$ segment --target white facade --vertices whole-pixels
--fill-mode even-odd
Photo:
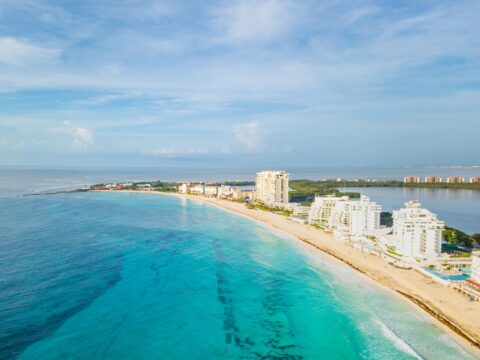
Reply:
[[[293,214],[294,216],[304,218],[304,219],[308,218],[310,210],[310,206],[305,206],[295,203],[294,203],[292,208]]]
[[[348,197],[320,196],[316,197],[310,208],[309,215],[309,223],[318,225],[325,228],[332,229],[337,221],[338,222],[341,217],[342,210],[344,207],[346,202],[348,202]]]
[[[218,197],[225,197],[223,198],[229,197],[233,195],[233,189],[228,185],[221,185],[218,189]]]
[[[183,183],[183,184],[179,186],[179,192],[183,194],[187,194],[189,191],[189,187],[187,183]]]
[[[289,174],[283,171],[263,171],[256,174],[256,199],[266,204],[271,205],[278,203],[284,204],[288,203],[289,178]]]
[[[218,187],[213,185],[208,185],[204,186],[204,194],[207,196],[217,196],[218,192]]]
[[[471,274],[471,279],[476,282],[480,284],[480,250],[475,250],[477,251],[472,251],[472,255]]]
[[[367,196],[362,195],[359,201],[350,201],[348,211],[348,224],[351,236],[366,236],[371,235],[380,228],[380,222],[381,206],[376,203],[371,201]]]
[[[198,185],[195,185],[190,188],[190,192],[194,194],[205,194],[205,186],[201,184],[196,184]]]
[[[421,204],[415,201],[406,202],[402,209],[393,212],[393,236],[397,252],[409,258],[433,260],[441,254],[441,248],[442,234],[444,227],[444,222],[438,220],[436,215],[425,209],[421,208]]]
[[[372,235],[376,230],[380,228],[380,220],[381,206],[371,201],[367,196],[363,196],[358,200],[354,200],[347,197],[321,196],[323,197],[316,197],[310,209],[309,216],[309,222],[323,227],[328,229],[333,230],[335,237],[342,240],[350,240],[352,236],[356,237]]]

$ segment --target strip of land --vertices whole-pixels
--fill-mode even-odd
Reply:
[[[447,329],[467,348],[473,353],[480,357],[480,302],[473,302],[453,289],[440,284],[421,273],[416,271],[397,268],[387,263],[379,257],[359,251],[346,244],[334,239],[332,235],[301,223],[294,222],[281,215],[266,211],[249,209],[242,203],[201,196],[196,196],[173,193],[163,193],[155,191],[135,191],[127,190],[123,192],[137,192],[151,194],[176,196],[205,202],[242,215],[263,223],[287,233],[316,249],[333,257],[354,269],[406,298],[439,321]]]

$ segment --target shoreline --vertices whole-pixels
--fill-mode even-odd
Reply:
[[[175,193],[131,190],[93,190],[92,192],[136,193],[161,195],[193,200],[212,205],[237,215],[243,216],[284,234],[305,244],[311,249],[329,257],[333,260],[347,266],[383,288],[388,290],[421,311],[432,319],[437,325],[448,333],[469,352],[473,355],[480,357],[480,302],[472,302],[451,288],[443,286],[415,270],[407,270],[395,268],[380,258],[357,250],[346,244],[334,239],[332,235],[322,232],[307,225],[298,223],[290,220],[281,215],[254,209],[248,209],[244,204],[221,199]]]

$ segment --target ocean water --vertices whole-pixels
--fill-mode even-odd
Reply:
[[[196,201],[156,195],[117,193],[73,193],[69,194],[30,196],[4,196],[0,198],[0,359],[341,359],[469,359],[473,358],[425,315],[405,301],[343,266],[321,255],[299,242],[249,220]]]

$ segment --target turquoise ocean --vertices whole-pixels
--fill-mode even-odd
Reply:
[[[424,314],[403,299],[298,241],[250,220],[197,201],[157,195],[117,193],[73,193],[67,194],[26,196],[8,195],[0,196],[0,359],[315,359],[470,359],[474,358]]]

